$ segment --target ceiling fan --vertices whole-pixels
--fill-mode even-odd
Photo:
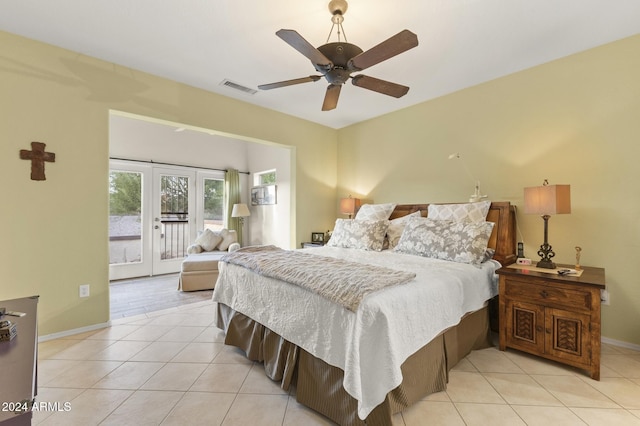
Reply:
[[[315,75],[257,86],[262,90],[267,90],[320,80],[323,77],[329,82],[322,107],[323,112],[336,108],[342,85],[351,78],[353,85],[397,98],[404,96],[408,92],[409,87],[360,74],[352,76],[352,73],[361,71],[417,46],[418,42],[417,36],[409,30],[404,30],[366,51],[351,43],[340,40],[340,34],[344,32],[342,24],[348,5],[346,0],[331,0],[329,4],[333,24],[326,43],[316,48],[307,41],[295,30],[281,29],[275,34],[310,60],[316,69],[321,75]],[[336,24],[337,30],[338,42],[328,42]]]

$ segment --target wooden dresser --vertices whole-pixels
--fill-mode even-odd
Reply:
[[[30,425],[32,416],[31,406],[36,395],[37,343],[37,312],[38,296],[0,301],[0,307],[4,307],[8,311],[16,311],[25,313],[23,317],[6,316],[2,318],[17,324],[17,335],[10,341],[0,342],[0,363],[2,382],[0,389],[0,401],[3,405],[0,414],[0,424],[3,426]]]
[[[512,265],[497,270],[500,277],[499,286],[499,347],[501,351],[509,347],[587,370],[595,381],[600,379],[601,316],[600,290],[605,288],[605,272],[603,268],[583,267],[582,276],[558,275],[556,271],[540,272]],[[558,265],[558,268],[571,268],[574,266]]]

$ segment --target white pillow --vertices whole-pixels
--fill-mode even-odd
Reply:
[[[337,219],[331,237],[326,246],[381,251],[383,247],[385,237],[389,222],[388,220],[359,220]]]
[[[196,238],[194,245],[200,245],[204,251],[210,251],[214,250],[217,245],[223,240],[222,236],[218,233],[214,232],[207,228]]]
[[[233,243],[237,242],[237,232],[234,230],[222,229],[220,232],[221,240],[218,245],[218,250],[222,251],[226,251],[229,247]]]
[[[391,214],[395,208],[396,204],[389,203],[385,204],[365,204],[361,206],[357,213],[355,217],[356,220],[388,220]]]
[[[197,244],[191,244],[187,249],[187,254],[196,254],[201,253],[203,252],[203,248],[201,245]]]
[[[483,202],[456,204],[430,204],[428,207],[428,218],[434,220],[442,220],[465,221],[473,222],[477,223],[481,222],[485,222],[490,207],[491,201],[481,201]]]
[[[414,218],[410,219],[394,251],[463,263],[480,264],[485,258],[487,246],[494,224],[493,222],[484,222],[476,223],[464,221],[456,221],[434,220],[426,218]]]
[[[387,232],[388,248],[393,249],[398,243],[401,237],[403,231],[405,227],[409,220],[413,217],[421,217],[421,211],[416,211],[416,212],[391,220],[388,227]]]

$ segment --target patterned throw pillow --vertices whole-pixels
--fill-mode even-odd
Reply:
[[[384,240],[389,222],[388,220],[359,220],[337,219],[335,225],[332,235],[326,246],[337,247],[381,251],[383,247]]]
[[[491,201],[481,201],[483,202],[456,204],[440,204],[442,205],[430,204],[428,207],[428,218],[434,220],[442,220],[465,221],[473,222],[477,223],[481,222],[485,222],[490,207]]]
[[[389,203],[385,204],[365,204],[361,206],[356,215],[355,220],[388,220],[391,214],[395,208],[396,204]]]
[[[411,218],[406,227],[394,251],[463,263],[479,264],[483,261],[494,223],[490,222],[483,222],[477,223],[462,221],[463,222],[440,220],[434,220],[426,218]]]
[[[387,232],[388,248],[393,249],[398,243],[405,227],[409,220],[413,217],[421,217],[421,211],[416,211],[416,212],[391,220],[388,227]]]

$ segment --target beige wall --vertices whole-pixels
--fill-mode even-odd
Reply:
[[[522,208],[523,187],[540,185],[545,178],[551,183],[570,184],[572,192],[572,214],[552,217],[549,224],[549,239],[559,262],[574,263],[575,246],[583,247],[582,264],[606,268],[607,286],[611,295],[611,305],[602,307],[604,337],[640,345],[640,279],[636,277],[640,238],[640,192],[637,187],[640,177],[640,77],[640,36],[636,36],[474,87],[388,115],[343,129],[339,132],[338,153],[338,197],[354,194],[378,202],[434,202],[465,201],[473,191],[473,182],[464,169],[465,164],[473,176],[481,181],[481,188],[493,201],[508,200]],[[527,256],[535,259],[543,236],[542,219],[519,212],[518,219]],[[452,152],[460,152],[462,160],[447,160]]]
[[[295,232],[300,241],[315,228],[317,221],[328,222],[334,218],[337,152],[337,132],[331,129],[224,97],[0,31],[0,92],[2,96],[0,103],[0,163],[4,184],[0,218],[4,228],[0,257],[0,300],[39,294],[39,335],[45,335],[107,322],[109,318],[108,285],[108,126],[110,109],[171,121],[295,147],[296,161],[293,179],[297,179]],[[46,165],[47,181],[38,182],[29,180],[29,162],[19,159],[19,150],[30,148],[31,140],[47,143],[47,150],[56,153],[56,163]],[[91,284],[91,297],[84,299],[77,297],[80,284]],[[316,205],[331,206],[318,209]]]

